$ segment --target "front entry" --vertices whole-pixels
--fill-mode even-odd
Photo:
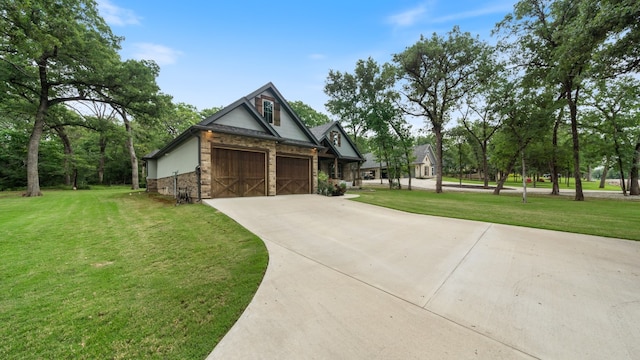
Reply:
[[[212,152],[211,156],[212,160],[212,198],[235,197],[258,196],[266,196],[266,186],[265,153],[221,148],[212,148]]]
[[[311,162],[310,158],[301,158],[281,156],[277,156],[276,161],[276,195],[299,194],[309,194],[311,191]]]

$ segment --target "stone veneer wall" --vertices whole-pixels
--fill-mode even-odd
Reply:
[[[317,192],[317,184],[318,164],[317,149],[278,144],[274,141],[219,133],[211,133],[204,131],[201,134],[200,148],[201,180],[201,195],[203,199],[211,198],[211,151],[213,146],[241,150],[249,150],[265,152],[267,160],[267,195],[272,196],[276,195],[276,155],[288,155],[308,157],[312,159],[311,165],[312,177],[311,185],[313,194]],[[164,195],[170,195],[175,196],[173,188],[173,176],[157,179],[147,179],[147,191],[154,191]],[[178,187],[188,187],[192,198],[197,200],[198,196],[197,176],[195,172],[178,175]]]
[[[252,150],[266,153],[267,163],[267,195],[271,196],[276,195],[276,175],[275,171],[276,157],[276,145],[274,141],[228,134],[203,132],[201,134],[201,186],[202,198],[212,198],[211,190],[211,151],[213,146],[241,150]]]
[[[195,172],[188,173],[180,174],[177,177],[177,187],[180,188],[188,187],[189,194],[194,201],[198,199],[198,192],[197,176]],[[149,186],[149,191],[156,191],[161,194],[175,196],[174,189],[174,176],[157,179],[153,179],[156,183],[156,189],[152,190]],[[150,180],[153,180],[149,178],[148,185]]]
[[[146,178],[146,186],[147,192],[158,192],[158,184],[157,179],[154,179]]]

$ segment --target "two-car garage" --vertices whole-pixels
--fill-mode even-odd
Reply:
[[[213,198],[259,196],[264,196],[268,194],[268,157],[266,151],[252,151],[237,149],[217,147],[212,147],[211,158],[211,190]],[[276,195],[297,194],[309,194],[312,188],[311,183],[311,159],[307,157],[283,156],[276,156]]]

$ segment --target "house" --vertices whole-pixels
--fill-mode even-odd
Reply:
[[[355,182],[358,178],[358,165],[366,160],[349,137],[341,125],[337,121],[324,124],[310,129],[312,133],[320,143],[323,148],[318,151],[318,170],[324,172],[332,179],[338,179],[350,182]]]
[[[432,146],[429,144],[415,146],[413,149],[413,156],[411,176],[417,178],[426,178],[435,176],[436,158]],[[386,162],[380,162],[373,153],[368,153],[364,155],[365,161],[361,166],[361,171],[363,179],[373,179],[388,178],[387,167]]]
[[[326,150],[298,117],[281,94],[271,82],[250,93],[197,124],[192,126],[161,149],[144,157],[147,173],[147,191],[170,195],[186,191],[194,199],[209,198],[277,195],[284,194],[307,194],[316,192],[318,167],[318,153]]]
[[[436,157],[432,147],[430,144],[423,144],[423,145],[414,146],[413,153],[414,158],[413,165],[414,166],[412,176],[416,178],[421,178],[436,177]]]

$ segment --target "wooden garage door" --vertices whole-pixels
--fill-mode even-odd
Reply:
[[[212,198],[231,197],[264,196],[266,191],[265,153],[244,151],[219,148],[212,148]]]
[[[276,195],[297,194],[309,194],[311,189],[310,178],[310,158],[299,158],[278,156],[276,160]]]

